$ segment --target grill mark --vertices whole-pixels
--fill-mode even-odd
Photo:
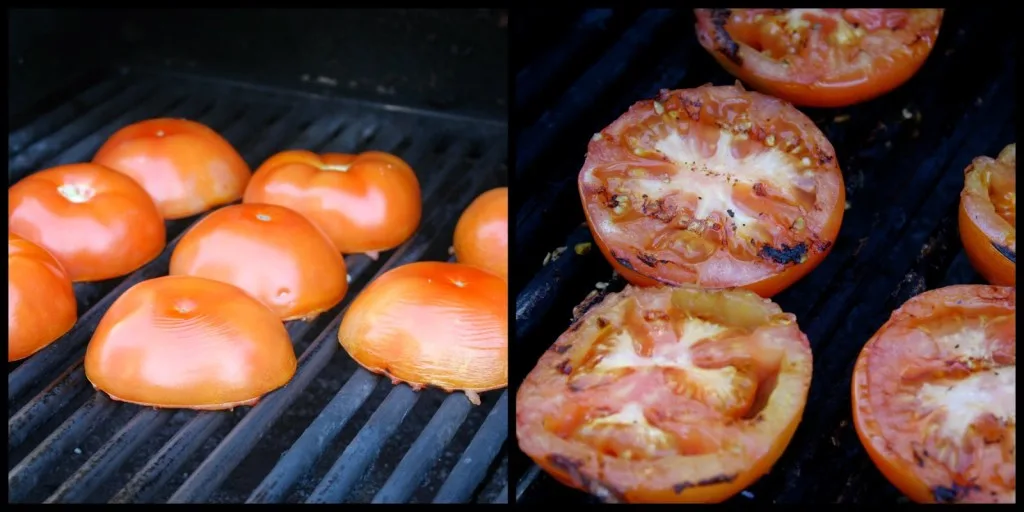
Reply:
[[[1008,247],[992,242],[992,246],[1001,254],[1011,262],[1015,264],[1015,252],[1009,249]]]
[[[591,494],[597,497],[606,503],[626,503],[627,501],[623,492],[617,489],[610,484],[589,476],[580,469],[583,465],[582,461],[575,460],[559,454],[552,454],[547,457],[548,462],[555,468],[565,472],[570,479],[578,483],[584,489]]]
[[[733,481],[737,478],[737,474],[728,475],[724,474],[721,474],[695,482],[687,481],[681,482],[673,485],[673,490],[676,494],[680,494],[687,489],[724,483],[729,483]]]
[[[932,489],[933,497],[937,503],[955,503],[966,497],[969,492],[973,491],[980,490],[980,487],[976,485],[961,486],[954,481],[950,487],[941,486],[937,486]]]
[[[742,66],[743,62],[739,54],[739,46],[725,28],[731,14],[731,9],[711,9],[711,19],[714,29],[712,36],[716,50],[738,66]]]
[[[780,248],[776,248],[764,243],[757,255],[763,259],[769,259],[781,265],[794,264],[801,263],[801,260],[807,255],[808,247],[804,241],[794,246],[790,246],[786,244],[782,244]]]

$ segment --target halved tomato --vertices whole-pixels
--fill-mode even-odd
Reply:
[[[1015,144],[1010,144],[1003,149],[997,159],[983,156],[976,158],[965,170],[965,184],[962,192],[959,213],[959,229],[965,251],[974,268],[991,284],[1015,286]]]
[[[855,428],[869,456],[894,486],[918,503],[1015,503],[1015,438],[1016,380],[1015,357],[1015,292],[1014,288],[979,285],[959,285],[928,291],[913,298],[900,307],[863,348],[855,366],[852,384],[853,417]]]
[[[638,503],[714,503],[724,501],[767,473],[785,449],[801,420],[812,376],[812,351],[794,316],[783,312],[775,303],[744,290],[703,290],[693,286],[648,288],[628,287],[622,292],[609,295],[587,312],[548,349],[520,387],[516,399],[516,432],[520,448],[541,467],[564,484],[587,491],[607,501]]]
[[[285,321],[297,319],[311,320],[340,302],[347,291],[348,285],[346,264],[325,234],[302,215],[285,207],[263,204],[241,204],[221,208],[198,222],[182,237],[171,256],[169,274],[202,277],[235,285],[261,301]]]
[[[99,281],[129,274],[157,257],[166,245],[165,224],[150,196],[131,178],[100,165],[92,164],[71,164],[33,173],[9,188],[9,230],[44,248],[56,258],[74,282]]]
[[[296,372],[297,362],[288,333],[276,315],[242,290],[222,282],[187,276],[166,276],[142,282],[130,288],[113,303],[98,325],[88,346],[85,358],[85,373],[92,385],[115,400],[155,407],[214,410],[254,404],[265,394],[286,384]]]
[[[8,279],[8,348],[9,362],[24,359],[50,344],[71,329],[77,320],[77,305],[70,278],[56,259],[43,248],[9,232]]]
[[[240,199],[251,176],[249,166],[227,140],[210,128],[197,122],[181,119],[160,118],[143,121],[120,129],[106,141],[93,158],[94,163],[101,164],[128,175],[142,185],[153,198],[163,216],[168,219],[185,218]]]
[[[891,91],[911,78],[925,62],[937,39],[943,13],[943,9],[696,9],[697,33],[700,44],[730,73],[757,90],[802,106],[823,107],[841,107],[869,100]]]
[[[454,233],[454,250],[457,261],[483,269],[507,279],[508,269],[508,187],[500,187],[485,192],[476,198],[461,215]]]
[[[393,155],[376,151],[365,152],[357,155],[330,153],[320,155],[307,151],[294,150],[280,153],[270,158],[257,170],[245,191],[244,202],[274,204],[285,206],[301,213],[324,230],[340,252],[347,254],[365,253],[375,260],[379,252],[393,249],[408,239],[418,227],[421,216],[421,194],[417,177],[407,163]]]
[[[473,404],[480,404],[477,392],[506,387],[508,379],[508,307],[507,285],[503,279],[479,269],[458,263],[418,262],[395,268],[382,275],[365,288],[349,307],[338,331],[339,342],[353,359],[369,371],[386,375],[395,383],[404,382],[417,390],[429,385],[450,391],[463,390]]]
[[[629,111],[592,138],[585,163],[579,175],[579,189],[589,226],[600,249],[615,269],[634,285],[694,283],[707,288],[743,287],[769,298],[813,270],[829,252],[839,230],[845,206],[845,188],[832,145],[810,119],[786,102],[734,86],[707,87],[661,92],[656,99],[635,103]]]

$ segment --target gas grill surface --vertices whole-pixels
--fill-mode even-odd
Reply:
[[[507,184],[505,123],[391,106],[270,90],[198,77],[141,70],[123,71],[91,84],[9,133],[9,185],[32,172],[62,164],[87,161],[110,134],[129,123],[153,117],[183,117],[203,122],[227,137],[254,169],[273,153],[290,148],[351,153],[374,149],[396,153],[416,170],[423,192],[423,220],[413,239],[373,261],[362,255],[345,257],[352,284],[342,303],[312,322],[287,323],[299,360],[298,372],[287,386],[264,397],[258,405],[222,412],[160,410],[115,402],[91,388],[83,373],[83,353],[97,323],[116,298],[135,283],[167,274],[169,257],[182,233],[203,216],[168,222],[168,246],[158,258],[127,277],[100,283],[75,285],[81,318],[71,331],[58,341],[20,364],[9,364],[9,490],[11,502],[504,502],[507,498],[507,462],[508,396],[505,390],[483,393],[481,407],[472,407],[464,395],[429,389],[418,393],[362,370],[338,345],[337,330],[346,307],[368,282],[386,270],[415,261],[448,259],[452,233],[460,212],[482,191]]]
[[[965,166],[977,155],[994,156],[1015,138],[1015,35],[1009,16],[983,9],[948,9],[936,48],[918,74],[902,87],[874,101],[842,109],[803,109],[833,142],[845,179],[849,207],[833,251],[816,270],[773,300],[796,315],[814,350],[814,377],[803,420],[789,447],[770,473],[734,499],[733,503],[889,503],[906,501],[869,461],[850,423],[849,385],[853,364],[863,344],[902,302],[923,291],[951,284],[983,282],[967,262],[958,236],[956,214]],[[514,208],[517,213],[511,286],[517,297],[512,392],[543,353],[569,325],[573,308],[603,281],[611,292],[623,287],[596,247],[583,257],[572,250],[577,243],[592,241],[575,186],[590,137],[642,99],[653,97],[661,88],[691,88],[707,83],[722,85],[735,83],[696,42],[692,11],[635,11],[618,9],[577,12],[516,12],[512,19],[512,46],[517,49],[515,100],[516,154]],[[517,502],[593,502],[597,499],[557,484],[516,448],[511,460]]]

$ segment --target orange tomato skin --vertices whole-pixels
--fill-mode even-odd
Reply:
[[[263,395],[286,384],[295,373],[297,362],[287,331],[274,313],[240,289],[224,283],[190,276],[166,276],[138,283],[118,298],[101,320],[88,346],[85,359],[85,374],[92,384],[115,400],[155,407],[215,410],[255,404]]]
[[[26,358],[50,344],[71,329],[77,321],[77,305],[70,278],[56,259],[43,248],[9,232],[9,246],[8,269],[9,278],[8,309],[8,348],[9,362]]]
[[[371,372],[385,374],[395,382],[405,382],[418,389],[428,385],[445,389],[475,392],[506,387],[508,379],[508,311],[507,284],[503,279],[479,269],[458,263],[418,262],[392,269],[369,284],[351,304],[338,330],[339,341],[354,360]],[[474,394],[467,393],[473,401]]]
[[[468,206],[459,219],[454,234],[454,249],[457,260],[462,263],[472,265],[495,274],[507,280],[508,270],[508,187],[500,187],[483,193]]]
[[[169,275],[188,275],[221,281],[237,286],[265,304],[283,320],[312,319],[341,301],[348,289],[346,265],[342,257],[333,247],[325,234],[301,215],[285,207],[263,204],[242,204],[225,207],[212,213],[194,225],[181,239],[172,254]]]
[[[156,258],[166,246],[166,232],[164,222],[151,198],[136,182],[124,175],[97,164],[71,164],[37,172],[21,180],[9,189],[9,230],[49,251],[60,263],[74,282],[105,280],[129,274]]]
[[[930,12],[908,17],[914,21],[911,29],[900,29],[881,26],[883,20],[858,20],[873,33],[879,33],[883,37],[897,38],[897,31],[909,32],[905,39],[913,42],[905,46],[906,51],[893,51],[882,57],[875,55],[869,71],[857,68],[838,70],[830,68],[823,69],[801,68],[799,62],[785,68],[772,57],[763,54],[748,43],[761,37],[758,20],[773,9],[730,9],[730,20],[720,30],[711,9],[696,9],[697,32],[700,43],[726,71],[761,92],[802,106],[827,108],[848,106],[876,98],[897,88],[915,75],[930,54],[938,35],[943,11],[939,9],[919,9]],[[856,9],[859,18],[884,18],[878,11],[905,11],[898,9]],[[733,57],[725,50],[719,30],[731,34],[730,40],[738,44]],[[830,62],[826,57],[815,62]],[[822,38],[814,37],[820,43]]]
[[[892,389],[901,385],[901,377],[913,368],[936,362],[943,372],[966,367],[950,353],[950,348],[929,338],[933,332],[942,332],[940,326],[928,324],[943,320],[952,325],[966,325],[964,318],[993,319],[1001,316],[1015,347],[1015,289],[1011,287],[979,285],[955,285],[927,291],[910,299],[894,312],[891,317],[868,341],[857,358],[851,384],[853,425],[866,452],[882,474],[907,497],[918,503],[933,503],[937,501],[933,486],[939,484],[949,486],[964,476],[957,474],[965,467],[981,466],[980,474],[987,478],[985,463],[992,459],[966,459],[954,469],[946,464],[929,440],[934,436],[926,428],[937,424],[915,424],[913,420],[927,421],[942,414],[966,414],[965,410],[945,410],[933,407],[927,412],[913,395],[896,395]],[[989,487],[990,482],[979,481],[978,492],[956,498],[965,502],[1012,502],[1014,495]],[[969,453],[983,443],[976,429],[969,428],[962,441],[944,447],[950,452]],[[981,357],[970,347],[957,344],[952,347],[953,353],[962,348],[977,370],[992,368],[990,358],[994,359],[991,346],[983,347],[991,352]],[[908,445],[925,454],[907,455]],[[909,411],[902,417],[892,417],[895,412]],[[1011,432],[1015,429],[1012,422],[1006,429]],[[1015,349],[1009,357],[1015,360]]]
[[[120,129],[109,138],[95,155],[93,161],[128,175],[142,185],[155,201],[163,217],[167,219],[185,218],[240,199],[251,176],[249,166],[227,140],[210,128],[200,123],[183,119],[160,118],[143,121]]]
[[[307,151],[293,150],[276,154],[259,167],[245,191],[243,202],[282,205],[303,214],[326,233],[342,254],[375,253],[395,248],[413,235],[421,219],[421,193],[418,179],[409,165],[396,156],[376,151],[365,152],[357,155],[330,153],[320,155]]]
[[[1015,144],[1011,144],[1004,149],[997,159],[978,157],[965,170],[965,182],[958,213],[959,231],[965,251],[972,265],[989,283],[997,285],[1015,286]],[[1013,222],[1009,222],[997,214],[990,196],[993,181],[1001,181],[998,192],[1012,197]],[[997,244],[1014,255],[1013,261],[996,248]]]

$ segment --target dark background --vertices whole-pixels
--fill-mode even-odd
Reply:
[[[507,111],[507,11],[490,9],[445,10],[271,9],[14,9],[8,12],[9,40],[9,120],[17,125],[26,120],[37,103],[111,66],[141,66],[220,77],[256,84],[503,120]]]
[[[814,356],[813,381],[801,426],[773,470],[729,502],[744,505],[776,503],[829,503],[888,504],[907,501],[872,465],[850,424],[850,374],[863,345],[901,303],[923,291],[953,284],[983,282],[966,260],[958,234],[956,215],[965,167],[978,155],[994,156],[1016,138],[1016,29],[1012,17],[993,9],[946,9],[937,44],[926,63],[908,83],[875,100],[843,109],[802,109],[832,141],[843,173],[850,206],[831,254],[806,277],[773,299],[786,311],[794,313],[810,341]],[[735,82],[696,41],[693,12],[688,9],[647,11],[620,9],[516,10],[510,22],[514,91],[512,123],[516,154],[512,197],[516,220],[510,284],[517,301],[511,389],[513,393],[540,356],[569,325],[576,305],[605,282],[612,291],[623,286],[596,247],[584,256],[574,253],[574,245],[591,241],[575,183],[591,137],[622,114],[636,101],[653,97],[661,89],[693,88],[708,83],[727,85]],[[510,466],[518,503],[590,503],[597,499],[559,484],[542,472],[534,478],[528,457],[513,449]]]

